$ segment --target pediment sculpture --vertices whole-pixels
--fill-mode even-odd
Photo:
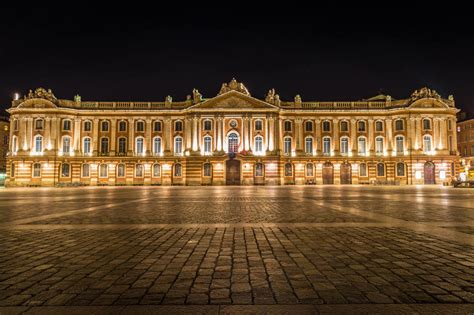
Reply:
[[[28,95],[25,95],[24,99],[26,100],[27,99],[40,98],[45,99],[50,101],[54,101],[57,100],[51,89],[45,90],[47,89],[41,88],[37,88],[34,92],[31,90],[30,89]]]
[[[432,98],[439,99],[442,97],[435,91],[437,90],[432,90],[426,87],[424,87],[419,90],[415,90],[412,94],[411,96],[411,100],[416,100],[424,98]]]
[[[220,95],[230,91],[237,91],[245,95],[250,96],[250,94],[248,90],[243,83],[238,83],[234,77],[229,83],[223,83],[220,90],[218,95]]]

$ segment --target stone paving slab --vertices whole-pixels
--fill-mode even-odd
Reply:
[[[349,313],[353,314],[378,313],[462,314],[473,313],[474,295],[474,193],[442,187],[414,187],[297,186],[293,187],[124,187],[0,190],[0,314],[29,312],[49,314],[64,313],[118,314],[123,313],[223,313],[230,314]]]

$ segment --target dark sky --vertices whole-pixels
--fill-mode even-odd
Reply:
[[[116,4],[107,8],[96,8],[94,3],[76,2],[76,8],[0,8],[0,108],[8,108],[14,92],[24,93],[39,86],[52,89],[58,98],[72,98],[77,92],[85,100],[163,100],[168,93],[176,100],[184,99],[196,87],[206,98],[216,95],[222,82],[227,82],[234,76],[245,84],[253,96],[263,97],[268,89],[275,88],[283,99],[293,99],[295,94],[300,94],[304,100],[355,100],[372,96],[382,92],[397,98],[408,97],[413,90],[425,86],[436,89],[444,98],[453,93],[459,107],[474,113],[474,38],[470,18],[462,13],[462,9],[455,11],[445,7],[375,8],[371,7],[355,8],[342,8],[303,7],[256,10],[251,4],[233,2],[217,10],[217,6],[185,9],[187,5],[181,1],[176,8],[143,7],[135,8]]]

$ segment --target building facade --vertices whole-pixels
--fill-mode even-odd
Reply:
[[[456,110],[453,98],[444,99],[428,88],[417,90],[406,99],[396,100],[384,95],[361,101],[333,102],[306,102],[298,95],[291,101],[282,101],[272,88],[264,99],[253,98],[245,86],[234,79],[223,84],[217,96],[204,99],[197,89],[184,101],[176,102],[169,96],[162,102],[102,102],[82,101],[80,95],[71,100],[57,99],[51,91],[40,88],[18,100],[14,100],[10,109],[10,150],[8,157],[6,185],[11,186],[50,185],[215,185],[356,184],[372,183],[385,184],[442,184],[458,174],[460,166],[456,140]]]
[[[9,119],[5,116],[0,116],[0,186],[4,185],[5,180],[6,176],[7,156],[9,149],[10,126]]]
[[[464,181],[468,173],[474,171],[474,119],[468,119],[462,121],[457,124],[458,145],[458,149],[461,156],[461,162],[462,170],[461,174]]]

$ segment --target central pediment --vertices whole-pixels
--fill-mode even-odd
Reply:
[[[278,109],[278,107],[261,100],[252,97],[244,94],[237,91],[229,91],[212,98],[206,100],[191,107],[193,109],[274,109]]]

